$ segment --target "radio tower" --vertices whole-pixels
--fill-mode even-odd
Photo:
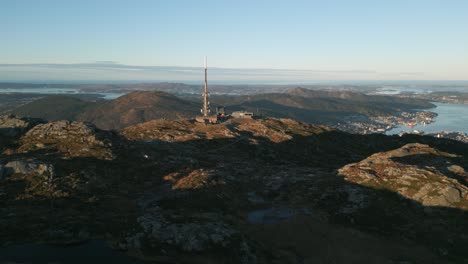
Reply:
[[[208,97],[208,92],[207,73],[207,58],[205,55],[204,60],[204,73],[205,79],[204,84],[203,103],[203,107],[202,112],[204,117],[208,117],[208,116],[210,112]]]

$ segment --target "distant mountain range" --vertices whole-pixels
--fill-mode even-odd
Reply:
[[[269,116],[291,118],[307,122],[326,124],[343,120],[352,115],[372,116],[381,115],[390,115],[402,111],[407,111],[418,108],[420,109],[433,107],[433,105],[425,100],[400,98],[389,96],[371,96],[360,93],[345,91],[331,91],[313,90],[302,88],[295,88],[287,90],[285,93],[275,93],[252,95],[235,97],[225,96],[214,96],[212,100],[214,104],[226,105],[235,110],[242,109]]]
[[[51,88],[68,88],[78,90],[82,92],[97,93],[128,93],[134,91],[162,91],[177,94],[201,94],[202,90],[202,82],[199,84],[191,84],[172,82],[134,83],[99,84],[72,84],[66,83],[62,84],[56,83],[16,83],[0,82],[0,89],[5,89],[42,88],[46,87]],[[247,84],[209,84],[210,92],[213,94],[236,95],[265,93],[284,92],[291,88],[291,85]],[[357,91],[364,92],[373,91],[378,87],[373,85],[303,85],[305,88],[317,90],[330,90]]]
[[[348,117],[358,115],[364,117],[382,115],[391,115],[401,111],[434,107],[430,103],[422,99],[400,98],[389,96],[371,96],[360,93],[345,91],[319,91],[300,88],[288,89],[285,93],[274,93],[238,96],[215,95],[210,98],[213,106],[225,106],[228,111],[244,110],[253,112],[258,115],[285,118],[293,118],[301,121],[322,124],[327,124],[345,121]],[[102,100],[95,102],[87,101],[71,96],[48,96],[19,107],[11,112],[18,115],[40,118],[50,121],[54,121],[64,119],[91,122],[103,129],[121,129],[128,126],[156,119],[183,119],[192,118],[199,113],[201,105],[200,97],[196,96],[179,97],[166,92],[156,91],[137,91],[125,95],[113,100],[107,101]]]

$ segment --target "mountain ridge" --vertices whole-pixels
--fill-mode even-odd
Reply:
[[[285,93],[272,93],[238,96],[226,96],[214,95],[209,98],[213,106],[224,106],[228,112],[241,110],[253,112],[254,114],[282,118],[292,118],[301,121],[329,125],[348,122],[352,118],[359,118],[372,124],[372,117],[391,116],[399,116],[402,111],[414,112],[414,109],[426,109],[434,106],[425,100],[384,96],[370,96],[360,93],[341,91],[318,91],[301,88],[295,88]],[[199,114],[201,106],[200,97],[186,96],[182,97],[159,91],[135,91],[113,100],[92,102],[62,97],[47,97],[22,106],[11,112],[16,114],[41,118],[52,121],[62,119],[92,122],[102,129],[122,129],[128,126],[156,119],[181,119],[192,118]],[[58,109],[54,110],[50,106],[55,104]]]

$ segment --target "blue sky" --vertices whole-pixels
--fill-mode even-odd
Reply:
[[[188,80],[197,77],[184,74],[184,68],[201,67],[206,54],[209,58],[209,66],[219,68],[211,78],[220,80],[239,79],[247,80],[275,77],[293,81],[297,79],[310,80],[468,80],[468,1],[459,0],[365,1],[354,0],[300,1],[244,1],[202,0],[192,1],[174,0],[163,1],[47,0],[2,0],[0,11],[0,80],[67,79],[74,80],[113,79],[164,80]],[[167,71],[169,65],[181,67],[176,73]],[[256,73],[271,69],[268,76]],[[233,75],[231,68],[240,69]]]

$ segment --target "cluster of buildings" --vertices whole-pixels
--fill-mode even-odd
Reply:
[[[432,123],[437,114],[432,112],[426,111],[416,111],[414,112],[402,112],[398,115],[378,116],[375,117],[371,116],[352,116],[347,118],[347,122],[340,123],[330,125],[333,127],[347,132],[361,134],[383,133],[396,127],[404,126],[408,126],[410,128],[414,127],[416,124],[420,125],[424,125]]]
[[[463,142],[468,143],[468,135],[465,133],[461,132],[445,131],[440,131],[442,132],[427,134],[438,138],[445,138],[459,141]]]

